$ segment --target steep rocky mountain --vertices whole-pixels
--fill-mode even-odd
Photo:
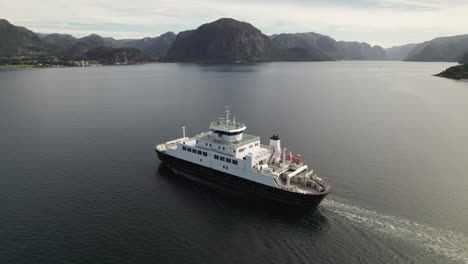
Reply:
[[[106,47],[102,46],[88,51],[83,55],[88,59],[97,60],[104,64],[128,64],[142,62],[146,62],[151,61],[151,58],[145,54],[141,50],[134,48],[116,48]]]
[[[171,46],[166,56],[166,61],[204,62],[254,62],[267,61],[271,60],[272,54],[272,48],[270,39],[259,30],[250,24],[232,19],[228,18],[223,18],[213,22],[203,25],[194,30],[180,32]]]
[[[48,52],[52,48],[45,43],[33,32],[23,27],[15,26],[11,24],[5,19],[0,19],[0,55],[10,55],[31,54]]]
[[[114,47],[132,47],[137,48],[141,50],[147,54],[156,57],[164,57],[172,44],[176,38],[176,34],[172,32],[168,32],[157,37],[151,38],[149,37],[141,39],[128,39],[118,40],[114,43]]]
[[[468,51],[468,35],[457,35],[459,36],[444,37],[436,38],[430,41],[424,42],[419,44],[414,47],[405,59],[407,61],[449,61],[453,62],[458,61],[463,54]]]
[[[385,60],[385,50],[381,47],[377,45],[373,46],[363,42],[356,42],[340,41],[336,43],[342,51],[344,56],[343,59],[346,60]]]
[[[389,60],[401,60],[405,59],[408,55],[418,44],[408,44],[400,46],[396,46],[389,48],[385,49],[386,55],[386,59]]]
[[[311,32],[307,33],[281,34],[271,36],[273,51],[273,60],[300,61],[317,61],[334,60],[342,57],[341,53],[338,48],[335,40],[328,36],[323,35]]]
[[[284,34],[275,35],[271,36],[275,60],[286,60],[305,61],[314,60],[318,61],[325,60],[381,60],[385,59],[385,51],[379,46],[372,46],[366,43],[360,42],[337,41],[330,37],[325,35],[310,32],[308,33]]]

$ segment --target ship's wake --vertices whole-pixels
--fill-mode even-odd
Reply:
[[[427,226],[405,219],[383,214],[371,210],[327,199],[322,202],[321,207],[325,212],[365,228],[383,235],[403,241],[408,242],[429,252],[440,256],[444,256],[454,261],[462,263],[468,263],[468,238],[461,234],[457,234],[453,232]]]

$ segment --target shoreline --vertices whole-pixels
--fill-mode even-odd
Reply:
[[[160,62],[147,62],[145,63],[138,63],[118,64],[93,64],[86,66],[64,66],[52,65],[48,66],[36,65],[0,65],[0,70],[3,69],[28,69],[49,68],[88,68],[92,67],[113,66],[125,66],[140,65],[158,63]]]

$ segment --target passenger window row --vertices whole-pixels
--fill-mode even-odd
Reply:
[[[197,149],[184,146],[182,146],[182,150],[189,152],[190,152],[207,157],[207,152],[202,151]],[[238,161],[230,158],[226,158],[222,156],[216,155],[214,155],[214,159],[216,160],[220,160],[224,162],[231,163],[235,165],[238,165]]]
[[[224,162],[235,164],[233,165],[237,165],[238,163],[238,161],[233,159],[222,157],[224,156],[214,155],[214,159],[217,160],[226,161]]]
[[[205,156],[205,157],[207,156],[207,152],[206,152],[199,150],[198,150],[194,148],[193,149],[189,147],[183,146],[182,145],[182,149],[185,151],[191,152],[196,154]]]

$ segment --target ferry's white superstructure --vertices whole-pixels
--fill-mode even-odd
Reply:
[[[329,191],[329,186],[318,177],[304,164],[289,151],[281,146],[279,136],[273,135],[269,141],[269,145],[261,144],[260,138],[256,136],[245,134],[246,125],[229,119],[229,110],[226,110],[226,117],[212,122],[209,127],[210,131],[201,133],[193,137],[187,137],[183,127],[183,137],[157,145],[156,150],[160,159],[176,172],[194,177],[206,182],[221,185],[226,188],[253,193],[257,192],[264,198],[297,205],[317,205]]]

